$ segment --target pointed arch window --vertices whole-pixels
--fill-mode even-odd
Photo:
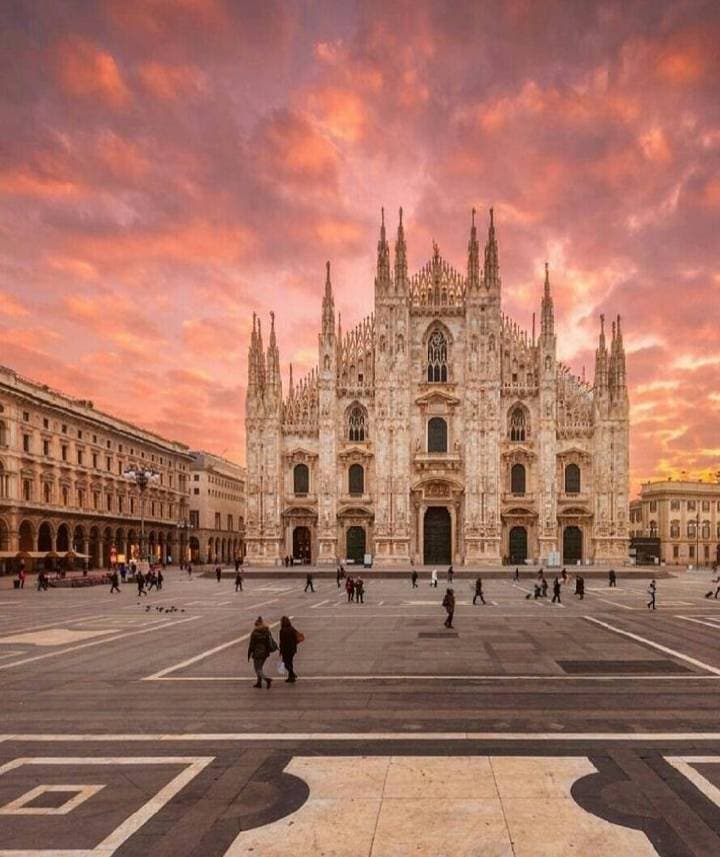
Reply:
[[[520,463],[514,463],[511,469],[511,494],[524,495],[526,491],[526,470],[524,465]]]
[[[511,413],[510,417],[509,434],[509,440],[517,442],[524,442],[529,434],[524,408],[516,407]]]
[[[448,355],[447,342],[446,338],[441,330],[437,329],[431,333],[428,342],[428,354],[427,377],[428,382],[435,383],[443,383],[448,381],[448,370],[447,359]]]
[[[364,495],[364,469],[362,465],[355,463],[350,466],[348,474],[349,490],[350,495]]]
[[[565,469],[565,494],[576,494],[580,493],[581,485],[581,475],[579,466],[574,463],[569,463]]]
[[[293,468],[293,486],[295,495],[307,495],[309,492],[309,470],[306,464],[300,463]]]
[[[348,440],[351,442],[364,442],[367,434],[367,415],[365,410],[360,404],[354,404],[348,413]]]

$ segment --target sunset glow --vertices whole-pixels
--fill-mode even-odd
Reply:
[[[253,310],[265,321],[274,309],[284,377],[291,361],[296,379],[315,364],[326,259],[331,259],[336,306],[347,329],[370,312],[381,205],[392,235],[402,205],[412,273],[431,256],[433,239],[456,268],[465,269],[471,208],[495,207],[505,310],[528,330],[541,301],[544,260],[550,263],[560,358],[591,379],[600,313],[622,314],[630,389],[632,486],[668,474],[710,477],[720,469],[720,256],[720,5],[700,2],[508,3],[376,2],[241,3],[228,0],[118,0],[37,4],[20,0],[0,8],[4,45],[0,58],[0,363],[171,438],[244,461],[243,418],[248,346]]]

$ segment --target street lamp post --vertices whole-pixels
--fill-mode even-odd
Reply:
[[[138,489],[140,500],[140,560],[145,559],[144,540],[144,498],[145,492],[150,483],[159,481],[159,473],[154,469],[149,467],[130,465],[123,472],[123,477],[134,483]]]
[[[181,534],[185,533],[187,538],[187,535],[194,527],[191,521],[184,519],[180,519],[176,525]],[[187,555],[181,557],[181,567],[188,559]],[[186,554],[188,546],[186,543]],[[182,540],[182,534],[181,536],[181,542]]]

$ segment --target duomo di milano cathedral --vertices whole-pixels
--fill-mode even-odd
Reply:
[[[537,560],[543,563],[623,562],[628,548],[628,400],[624,349],[619,316],[613,324],[608,346],[602,316],[592,386],[558,362],[552,292],[546,265],[538,338],[522,330],[502,312],[502,286],[492,209],[482,257],[473,213],[465,275],[451,266],[435,247],[425,267],[409,276],[401,209],[392,265],[383,218],[378,246],[373,313],[347,333],[336,317],[328,262],[322,309],[318,365],[306,377],[283,390],[274,324],[265,351],[259,321],[254,321],[250,347],[246,411],[247,459],[246,556],[250,564],[273,565],[287,555],[319,565],[371,555],[375,566],[444,565],[476,566]]]

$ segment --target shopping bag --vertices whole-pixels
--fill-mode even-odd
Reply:
[[[285,675],[287,671],[284,662],[281,660],[279,660],[277,666],[277,671],[280,676],[281,676]]]

